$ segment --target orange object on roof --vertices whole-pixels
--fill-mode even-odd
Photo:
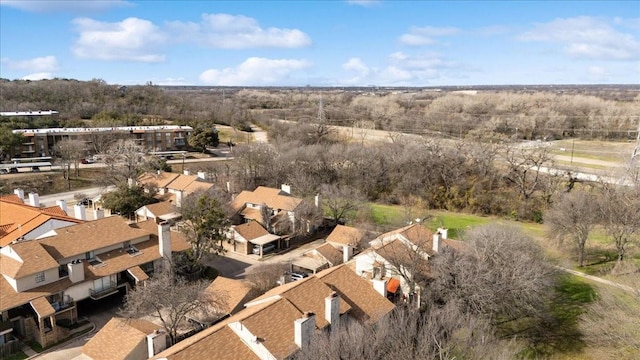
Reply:
[[[394,293],[398,292],[397,291],[400,286],[400,282],[398,279],[392,278],[388,281],[387,286],[387,292]]]

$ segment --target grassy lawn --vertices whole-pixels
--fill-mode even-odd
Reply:
[[[4,360],[20,360],[27,359],[28,357],[24,352],[20,351],[18,351],[18,352],[7,357],[1,358]]]
[[[582,158],[616,162],[617,161],[621,161],[625,156],[629,156],[633,149],[634,144],[629,142],[619,142],[575,140],[568,139],[566,140],[554,141],[552,144],[552,154],[570,156],[573,148],[573,154],[574,158]]]

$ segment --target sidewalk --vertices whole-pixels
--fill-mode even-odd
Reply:
[[[87,327],[88,331],[80,330],[65,341],[43,351],[38,353],[25,344],[23,344],[22,351],[28,356],[27,359],[32,359],[37,358],[43,360],[49,360],[68,359],[76,356],[69,357],[69,354],[57,353],[61,350],[67,347],[77,341],[85,337],[94,333],[96,329],[96,325],[91,321],[87,319],[89,323]],[[73,352],[81,353],[81,349]]]

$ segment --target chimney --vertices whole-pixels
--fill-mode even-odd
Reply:
[[[74,210],[74,217],[77,219],[82,220],[86,220],[86,217],[85,208],[83,205],[79,205],[77,204],[73,206]]]
[[[207,177],[205,172],[197,172],[197,177],[203,180],[207,180]]]
[[[226,183],[227,191],[229,193],[231,193],[231,184],[228,180]]]
[[[152,333],[147,335],[148,358],[153,358],[154,356],[167,348],[167,339],[165,332],[161,330],[156,330]]]
[[[183,170],[183,175],[187,175],[188,176],[190,175],[190,171],[188,169],[184,169],[186,170]]]
[[[56,205],[60,207],[64,212],[68,214],[68,209],[65,200],[56,200]]]
[[[343,245],[343,263],[346,263],[352,258],[353,254],[353,248],[351,245],[347,244],[348,245]]]
[[[439,253],[440,252],[442,236],[440,232],[438,230],[433,236],[433,240],[432,249],[435,253]]]
[[[299,348],[303,349],[307,347],[310,343],[315,331],[315,314],[311,312],[306,312],[303,318],[297,319],[294,322],[294,339],[295,343]]]
[[[158,169],[157,171],[157,175],[161,175],[162,171],[163,170]]]
[[[321,194],[317,194],[315,197],[315,204],[316,208],[321,208],[322,206],[322,198]]]
[[[14,189],[14,194],[18,196],[20,199],[24,201],[25,197],[24,196],[24,190],[19,188],[18,189]]]
[[[99,208],[94,210],[93,211],[94,219],[96,220],[104,218],[104,210]]]
[[[287,184],[282,184],[281,187],[281,191],[285,192],[285,193],[290,195],[291,193],[291,185]]]
[[[376,291],[384,297],[386,298],[387,294],[387,280],[385,279],[374,279],[372,280],[374,289]]]
[[[40,206],[39,199],[39,195],[36,193],[29,193],[29,205],[33,206],[34,207],[38,207]]]
[[[85,278],[84,273],[84,267],[83,263],[81,259],[77,259],[67,264],[68,273],[69,279],[72,283],[76,283],[82,281],[84,281]]]
[[[339,307],[339,303],[340,298],[336,292],[332,292],[329,296],[325,298],[325,318],[331,325],[331,331],[336,330],[339,326],[340,316]]]
[[[127,181],[127,186],[130,188],[132,188],[135,184],[134,180],[132,178],[128,178]]]
[[[170,226],[169,222],[163,222],[158,225],[158,231],[159,251],[161,256],[166,260],[171,261],[172,257],[171,247]]]
[[[448,229],[444,228],[438,228],[437,230],[441,235],[442,240],[447,239],[448,239]]]

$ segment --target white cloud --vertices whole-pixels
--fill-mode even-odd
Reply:
[[[455,35],[461,33],[460,29],[453,27],[432,27],[429,26],[425,27],[410,27],[409,32],[400,36],[399,41],[405,45],[414,46],[418,46],[431,45],[437,43],[436,38]]]
[[[166,41],[166,35],[156,26],[152,22],[134,17],[130,17],[120,22],[111,23],[98,21],[88,18],[77,18],[73,20],[80,35],[72,49],[73,53],[78,57],[83,58],[112,61],[117,60],[144,62],[163,62],[166,56],[157,52],[157,47]]]
[[[635,35],[618,31],[603,19],[582,16],[573,18],[559,18],[547,23],[537,23],[532,30],[521,35],[519,39],[523,41],[533,41],[555,43],[563,45],[565,53],[570,56],[578,58],[617,60],[634,60],[640,58],[640,43]],[[622,21],[617,19],[614,23]]]
[[[4,64],[10,69],[14,70],[18,70],[32,72],[41,72],[39,73],[56,71],[59,69],[59,65],[55,56],[45,56],[31,59],[23,60],[12,60],[8,58],[2,58],[1,61]]]
[[[203,45],[216,48],[233,49],[258,48],[296,48],[310,46],[311,40],[307,34],[297,29],[275,28],[276,27],[262,28],[256,19],[241,15],[219,14],[203,14],[200,23],[175,21],[167,23],[168,28],[174,33],[179,41],[195,41]]]
[[[27,75],[21,78],[21,80],[29,80],[34,81],[46,79],[53,79],[53,77],[52,73],[48,72],[37,72],[39,73],[35,73]]]
[[[308,61],[295,59],[272,59],[256,57],[252,57],[237,66],[232,68],[216,69],[210,69],[203,72],[200,76],[200,81],[206,84],[224,86],[249,86],[274,85],[295,84],[295,80],[290,77],[296,71],[307,68],[312,65]]]
[[[451,70],[461,68],[460,64],[443,59],[440,54],[434,54],[412,55],[401,52],[396,52],[388,55],[389,64],[385,67],[380,69],[366,65],[360,58],[352,58],[341,66],[355,76],[338,81],[339,84],[350,85],[366,85],[370,84],[383,85],[416,86],[424,85],[428,84],[431,80],[441,78]]]
[[[134,6],[129,1],[119,0],[95,0],[91,1],[83,0],[31,0],[27,1],[23,0],[1,0],[0,5],[11,7],[26,11],[37,12],[63,12],[67,11],[74,12],[99,11],[105,10],[111,8]]]
[[[347,0],[346,2],[350,5],[356,5],[365,7],[369,7],[377,4],[381,2],[380,0]]]

